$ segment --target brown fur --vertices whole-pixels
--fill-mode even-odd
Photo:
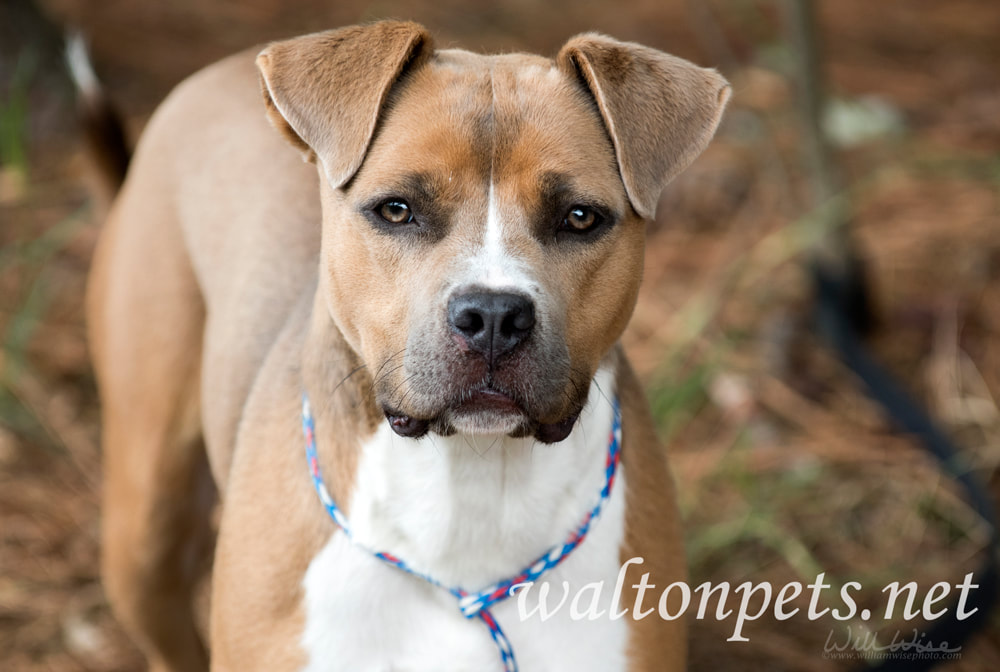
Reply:
[[[539,423],[554,422],[570,413],[632,314],[641,271],[644,228],[661,186],[702,148],[718,120],[727,92],[717,75],[643,47],[591,35],[573,39],[557,61],[524,55],[485,57],[458,51],[432,52],[427,34],[413,23],[378,23],[271,44],[256,58],[266,105],[262,111],[253,54],[240,54],[200,72],[179,87],[150,121],[99,245],[88,295],[90,334],[103,406],[105,456],[105,579],[114,609],[159,672],[204,671],[207,657],[191,623],[189,601],[207,532],[212,480],[225,501],[215,560],[211,633],[213,670],[290,670],[301,667],[301,580],[309,562],[332,531],[303,467],[298,413],[300,392],[307,389],[316,412],[320,455],[334,499],[347,503],[357,461],[357,440],[373,433],[388,402],[415,414],[447,407],[447,390],[480,373],[450,350],[442,315],[452,266],[470,257],[483,233],[491,184],[504,222],[506,249],[535,271],[542,301],[538,344],[506,368],[510,387],[532,379],[543,393],[524,391],[523,403]],[[659,585],[684,578],[679,527],[670,478],[638,386],[622,358],[618,382],[624,410],[627,525],[623,558],[642,554]],[[683,667],[684,625],[651,618],[634,625],[630,646],[633,670],[661,669],[666,658]],[[555,233],[559,212],[543,214],[558,198],[594,200],[612,212],[616,224],[585,244]],[[417,235],[380,230],[369,212],[373,198],[395,195],[405,189],[429,222]],[[318,165],[305,165],[285,140]],[[415,357],[423,378],[406,374]]]
[[[624,43],[593,33],[574,37],[560,51],[557,62],[568,72],[578,73],[593,92],[612,138],[627,191],[635,209],[642,217],[653,218],[662,187],[692,162],[705,148],[713,135],[731,91],[725,80],[715,71],[692,67],[682,59],[633,43]]]
[[[620,557],[623,563],[631,558],[642,557],[643,565],[630,565],[627,571],[622,603],[630,606],[636,604],[637,591],[632,587],[639,583],[641,575],[648,572],[650,587],[641,605],[642,610],[656,608],[661,591],[671,583],[686,580],[687,576],[680,518],[675,496],[675,487],[665,454],[658,441],[643,390],[624,356],[618,355],[618,389],[623,416],[622,461],[627,488],[625,538]],[[664,621],[655,613],[633,623],[630,631],[629,652],[632,668],[637,672],[651,672],[686,669],[687,629],[683,618],[673,621]],[[677,599],[667,603],[670,613],[678,613]]]
[[[358,169],[375,128],[376,120],[391,86],[407,66],[416,66],[431,50],[430,39],[423,27],[412,23],[383,22],[369,26],[358,26],[320,33],[270,45],[258,55],[257,60],[268,118],[277,129],[311,161],[318,154],[332,183],[338,187]]]

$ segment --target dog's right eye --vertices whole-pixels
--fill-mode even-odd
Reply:
[[[385,221],[391,224],[406,224],[414,222],[414,216],[410,207],[406,202],[399,200],[390,200],[382,203],[376,209],[377,214]]]

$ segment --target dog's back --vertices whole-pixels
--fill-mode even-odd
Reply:
[[[99,376],[104,358],[115,357],[117,371],[122,371],[121,359],[136,348],[136,366],[145,367],[166,348],[176,347],[183,362],[164,366],[168,371],[187,371],[183,404],[192,410],[174,415],[195,417],[200,396],[220,408],[206,418],[210,446],[231,446],[241,408],[255,373],[297,298],[315,280],[319,240],[320,213],[315,172],[270,128],[261,104],[254,49],[214,64],[180,84],[153,116],[136,149],[133,166],[105,226],[104,241],[96,256],[90,290],[89,321]],[[148,333],[142,337],[103,328],[107,324],[137,317],[143,316]],[[228,455],[213,456],[218,483],[224,483]],[[113,254],[103,248],[110,244],[130,250],[128,254]],[[163,378],[121,373],[125,377],[147,382]],[[136,338],[134,345],[108,340],[119,336]],[[266,289],[262,292],[239,291],[249,284]],[[214,369],[198,373],[198,361]],[[199,376],[208,385],[201,391],[196,386]],[[210,325],[203,325],[206,311],[212,316]],[[124,403],[129,406],[136,398],[127,394]]]
[[[224,486],[230,455],[214,455],[215,479],[210,476],[203,436],[210,435],[209,445],[231,446],[242,406],[262,361],[298,297],[315,280],[319,243],[320,205],[315,197],[317,174],[269,127],[260,99],[253,50],[215,64],[182,83],[155,113],[137,146],[130,171],[107,220],[95,257],[88,292],[90,342],[102,398],[106,478],[103,534],[105,583],[110,596],[139,641],[152,636],[158,648],[177,658],[163,662],[164,669],[207,670],[207,660],[190,623],[190,595],[202,557],[212,545],[208,523],[214,482]],[[170,501],[148,501],[135,488],[176,494]],[[150,613],[148,597],[137,594],[137,581],[157,599],[159,613]],[[205,404],[215,409],[205,417],[216,422],[202,423]],[[241,292],[249,283],[266,291]],[[118,548],[139,539],[142,548]],[[150,527],[145,521],[158,516],[162,523]],[[184,210],[189,203],[199,203],[199,211]],[[136,512],[145,503],[156,511]]]

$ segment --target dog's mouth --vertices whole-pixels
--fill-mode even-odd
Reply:
[[[489,384],[467,392],[446,407],[444,411],[432,418],[418,418],[384,405],[383,411],[391,429],[398,435],[409,438],[420,438],[432,431],[444,436],[456,433],[506,435],[514,438],[533,437],[541,443],[554,443],[564,440],[571,432],[582,410],[582,404],[557,422],[546,423],[533,419],[515,395]]]
[[[525,414],[521,404],[512,395],[491,386],[487,386],[473,391],[456,406],[455,412],[470,414],[480,413],[517,414]]]

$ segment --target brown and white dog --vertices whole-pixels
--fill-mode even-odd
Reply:
[[[513,598],[494,607],[523,671],[683,670],[687,643],[683,620],[612,615],[611,591],[623,562],[632,557],[620,604],[632,605],[641,574],[660,587],[685,578],[680,528],[669,467],[656,439],[644,396],[617,344],[632,311],[642,271],[644,232],[664,185],[706,147],[718,123],[730,90],[719,74],[649,48],[591,33],[574,37],[554,60],[525,54],[485,56],[452,49],[436,51],[424,29],[412,23],[383,22],[300,37],[229,58],[189,78],[163,104],[148,125],[98,246],[87,298],[91,341],[102,401],[105,458],[104,579],[112,606],[157,672],[197,672],[210,666],[192,616],[191,595],[201,556],[210,545],[213,483],[223,501],[210,602],[212,671],[479,671],[504,669],[487,629],[462,615],[452,594],[375,559],[361,546],[390,552],[447,585],[475,589],[515,574],[577,527],[603,485],[613,396],[621,400],[622,466],[603,512],[580,547],[544,578],[555,590],[603,586],[600,618],[562,612],[522,619]],[[305,391],[315,412],[317,453],[331,494],[352,524],[354,543],[338,529],[316,496],[306,463],[299,407]]]

